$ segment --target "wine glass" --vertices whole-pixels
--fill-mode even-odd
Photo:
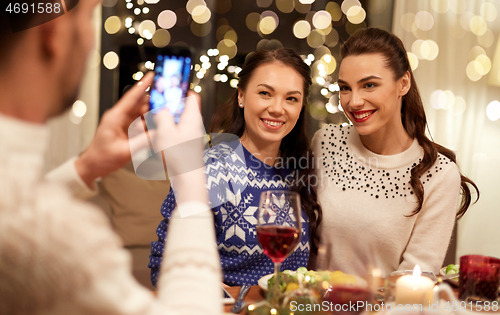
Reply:
[[[274,288],[269,288],[270,298],[270,302],[273,307],[278,307],[281,294],[279,287],[280,282],[279,275],[281,264],[294,250],[300,242],[301,230],[301,206],[299,193],[290,191],[275,190],[262,192],[260,198],[257,222],[257,238],[262,247],[264,252],[274,263]]]
[[[370,246],[357,239],[352,239],[340,238],[333,233],[322,233],[322,241],[319,247],[316,262],[316,266],[319,271],[324,277],[320,284],[324,301],[328,302],[328,310],[331,314],[338,315],[357,315],[366,310],[370,311],[372,306],[374,295],[383,280],[380,269],[376,268]]]

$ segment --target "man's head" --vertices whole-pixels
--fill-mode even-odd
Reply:
[[[91,22],[94,9],[100,0],[81,0],[73,9],[50,21],[23,31],[15,32],[7,25],[3,15],[0,33],[0,41],[4,47],[0,53],[0,67],[7,70],[0,73],[0,83],[9,88],[6,96],[0,96],[0,112],[22,119],[37,122],[43,122],[67,109],[76,99],[86,65],[87,56],[93,46],[93,31]],[[40,15],[26,16],[24,23],[34,23],[29,19],[38,19]],[[48,0],[43,4],[51,3],[53,6],[62,1]]]

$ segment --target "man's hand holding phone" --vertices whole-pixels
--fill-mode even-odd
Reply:
[[[109,110],[103,116],[97,130],[94,138],[89,146],[77,159],[75,163],[76,170],[82,179],[89,187],[93,187],[94,182],[98,177],[103,177],[125,165],[131,159],[130,152],[138,152],[141,147],[147,147],[148,143],[139,135],[131,139],[127,130],[132,122],[149,110],[155,112],[167,107],[175,122],[179,122],[184,108],[184,102],[179,101],[186,98],[190,79],[192,54],[190,49],[184,48],[164,48],[159,51],[154,73],[150,72],[132,88]],[[146,90],[151,86],[150,96],[146,96]],[[140,126],[142,130],[142,124],[139,120]]]
[[[114,171],[124,166],[131,158],[130,151],[138,151],[140,146],[148,145],[138,137],[130,139],[127,131],[131,123],[143,114],[147,112],[148,108],[148,97],[145,92],[151,85],[154,76],[152,72],[147,74],[144,78],[130,89],[112,108],[105,112],[96,131],[94,138],[86,150],[79,156],[75,162],[75,166],[78,173],[81,178],[89,187],[93,187],[93,183],[98,177],[103,177]]]
[[[170,112],[168,108],[162,109],[155,114],[153,118],[157,125],[157,129],[152,137],[154,152],[164,151],[167,164],[172,172],[172,176],[180,175],[185,168],[181,165],[186,163],[186,154],[190,153],[196,156],[197,160],[202,161],[203,147],[203,138],[205,133],[203,122],[199,108],[199,95],[191,91],[185,100],[185,109],[178,123],[175,122],[175,118]]]
[[[202,118],[199,109],[199,96],[191,91],[185,101],[185,109],[180,118],[177,124],[176,119],[167,108],[158,111],[154,116],[154,120],[157,126],[157,129],[151,138],[155,152],[163,151],[165,162],[178,204],[188,201],[197,201],[208,202],[208,197],[205,185],[206,179],[203,157],[203,138],[205,133]]]

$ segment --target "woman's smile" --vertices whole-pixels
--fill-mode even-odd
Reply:
[[[277,130],[281,128],[285,123],[285,122],[280,120],[270,119],[261,118],[260,120],[262,121],[265,127],[270,129],[273,130]]]
[[[356,122],[358,123],[366,121],[370,118],[372,117],[372,115],[377,111],[375,110],[364,110],[366,111],[361,111],[351,112],[352,115],[355,121]]]

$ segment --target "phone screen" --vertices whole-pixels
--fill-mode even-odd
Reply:
[[[175,118],[175,122],[178,122],[184,109],[184,99],[186,98],[189,84],[191,65],[191,55],[189,50],[185,49],[170,49],[163,50],[158,54],[155,66],[155,76],[150,96],[150,109],[154,114],[161,109],[166,107]]]

